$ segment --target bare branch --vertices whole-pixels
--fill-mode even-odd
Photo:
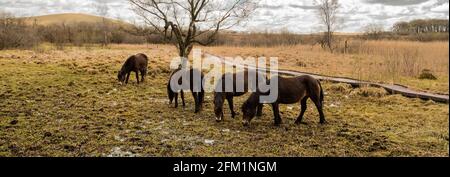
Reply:
[[[318,8],[318,16],[322,23],[322,24],[325,28],[326,33],[325,33],[324,37],[327,44],[327,46],[330,50],[332,53],[333,49],[332,44],[334,29],[335,31],[338,21],[337,13],[340,6],[338,0],[316,0],[315,3]]]
[[[135,12],[143,19],[145,23],[153,28],[167,39],[175,39],[174,43],[179,50],[180,56],[188,56],[194,44],[204,45],[208,45],[214,42],[215,38],[220,30],[230,28],[238,24],[249,15],[254,7],[252,0],[166,0],[129,0],[131,4],[135,7]],[[205,41],[200,41],[200,37],[204,38],[207,34]]]

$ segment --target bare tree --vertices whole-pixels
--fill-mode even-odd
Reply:
[[[103,40],[102,44],[104,47],[108,45],[108,26],[107,22],[106,17],[108,14],[109,8],[106,0],[99,0],[95,5],[98,15],[100,15],[102,18],[101,29],[103,33]]]
[[[27,48],[32,47],[38,44],[39,40],[36,33],[34,28],[27,25],[24,20],[25,19],[17,18],[12,14],[7,12],[0,11],[0,50],[11,48]]]
[[[447,33],[449,28],[449,21],[445,19],[418,19],[408,22],[404,22],[402,21],[395,23],[392,29],[396,33],[405,35],[410,34],[431,33]]]
[[[385,32],[384,27],[380,24],[369,24],[364,27],[364,36],[368,39],[380,39],[384,32]]]
[[[333,51],[332,43],[333,41],[333,34],[337,27],[339,21],[337,15],[338,10],[340,7],[338,0],[316,0],[315,3],[317,5],[318,15],[322,24],[323,25],[324,25],[326,30],[324,38],[327,46],[330,50],[332,53]]]
[[[166,41],[175,43],[180,57],[187,58],[195,44],[204,45],[208,45],[214,42],[218,33],[222,29],[228,29],[238,24],[249,15],[253,8],[255,7],[251,0],[165,0],[128,0],[133,6],[136,14],[143,18],[147,25],[153,28],[154,32],[163,36]]]

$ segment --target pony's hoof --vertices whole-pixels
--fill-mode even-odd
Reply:
[[[235,119],[236,117],[237,115],[238,117],[239,113],[232,113],[232,118]]]
[[[249,127],[250,126],[250,122],[248,121],[244,121],[242,122],[244,127]]]

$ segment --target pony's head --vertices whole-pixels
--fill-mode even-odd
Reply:
[[[126,74],[121,70],[119,71],[118,72],[118,76],[117,74],[118,80],[121,84],[123,84],[125,80],[125,76]]]

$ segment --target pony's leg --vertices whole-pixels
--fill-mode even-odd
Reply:
[[[198,93],[199,97],[198,95],[199,101],[199,108],[201,112],[203,109],[204,95],[204,91],[202,88],[201,92]]]
[[[198,113],[200,111],[199,104],[199,96],[197,92],[192,92],[192,95],[194,99],[195,103],[195,113]]]
[[[277,126],[279,126],[282,122],[279,111],[279,105],[278,103],[274,103],[272,104],[274,116],[274,124]]]
[[[259,104],[257,108],[257,115],[255,116],[260,117],[262,116],[262,110],[264,105],[263,104]]]
[[[136,73],[136,77],[137,83],[138,85],[140,83],[139,78],[139,72],[138,71],[134,72]]]
[[[306,97],[302,99],[301,102],[301,112],[296,121],[295,124],[303,124],[305,123],[302,123],[303,117],[305,112],[307,108],[307,101],[308,97]]]
[[[145,69],[141,71],[141,82],[144,82],[145,81],[145,77],[147,73],[147,71]]]
[[[174,93],[175,101],[175,107],[173,108],[177,108],[178,106],[178,93]]]
[[[170,83],[168,83],[167,86],[167,92],[169,100],[169,105],[172,105],[174,97],[174,93],[170,87]]]
[[[185,102],[184,93],[182,89],[181,92],[180,90],[182,103],[183,108],[185,108],[186,104],[185,106]]]
[[[131,73],[129,73],[131,72],[127,73],[126,80],[126,84],[128,84],[129,78]]]
[[[320,119],[320,124],[325,124],[326,122],[325,117],[323,111],[323,105],[317,96],[316,96],[313,98],[312,99],[319,113]]]
[[[226,98],[228,102],[232,117],[234,119],[236,115],[236,112],[234,110],[233,98],[234,97],[230,96]]]

